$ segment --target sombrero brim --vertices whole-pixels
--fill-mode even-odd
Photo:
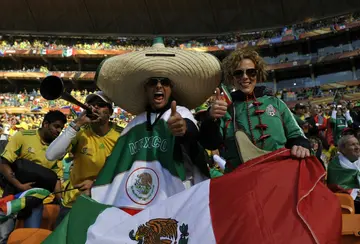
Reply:
[[[206,99],[212,95],[215,89],[219,85],[221,78],[221,66],[219,60],[211,54],[167,48],[150,48],[146,50],[128,53],[110,58],[104,61],[99,68],[96,75],[96,82],[98,87],[117,105],[129,112],[135,115],[139,114],[145,111],[147,103],[144,86],[147,79],[151,77],[165,77],[170,79],[173,83],[172,94],[177,103],[191,109],[195,108],[203,103]]]

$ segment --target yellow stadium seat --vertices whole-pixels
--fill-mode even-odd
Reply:
[[[59,205],[51,204],[48,204],[44,205],[43,215],[42,219],[41,228],[49,230],[54,230],[56,222],[56,220],[58,216],[60,211],[60,207]]]
[[[342,237],[341,244],[360,244],[360,215],[356,214],[343,214],[342,217]]]
[[[337,196],[340,202],[341,207],[342,211],[342,235],[341,244],[360,244],[360,214],[355,214],[354,200],[352,198],[349,194],[343,193],[336,193]]]
[[[43,242],[51,233],[51,231],[44,229],[37,229],[29,228],[23,229],[25,228],[21,228],[13,231],[9,237],[7,244],[39,244]]]
[[[354,201],[352,197],[348,194],[344,193],[336,193],[336,195],[338,198],[340,202],[342,211],[342,214],[355,214],[355,210]]]
[[[41,228],[43,229],[52,230],[50,231],[54,230],[56,222],[60,209],[59,205],[51,204],[45,204],[44,207],[41,225]],[[17,220],[15,229],[23,228],[24,226],[24,220]]]

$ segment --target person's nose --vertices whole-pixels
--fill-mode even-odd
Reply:
[[[158,81],[156,87],[157,88],[161,88],[162,86],[161,81]]]
[[[249,78],[246,73],[246,70],[244,70],[243,79],[245,80],[249,79]]]

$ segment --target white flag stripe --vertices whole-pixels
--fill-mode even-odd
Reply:
[[[137,233],[139,226],[145,224],[149,221],[158,219],[171,218],[177,220],[177,240],[171,239],[178,242],[181,235],[180,226],[187,225],[188,237],[188,244],[194,244],[205,243],[207,244],[216,243],[211,223],[209,203],[209,194],[210,180],[206,181],[194,186],[190,189],[180,194],[175,195],[144,210],[135,216],[127,217],[121,210],[113,208],[106,209],[98,217],[93,225],[89,227],[87,235],[87,244],[94,244],[103,243],[101,244],[123,243],[136,244],[136,241],[130,239],[129,234],[132,230]]]
[[[183,183],[179,178],[175,177],[157,161],[148,162],[142,161],[135,161],[129,171],[126,171],[116,176],[113,181],[109,184],[92,188],[92,198],[99,202],[117,207],[123,207],[137,209],[143,209],[148,206],[156,204],[161,201],[169,197],[186,189]],[[136,180],[136,173],[140,174],[144,168],[147,170],[143,172],[155,174],[152,178],[152,187],[153,193],[148,195],[146,201],[138,198],[132,195],[134,184],[134,180]]]

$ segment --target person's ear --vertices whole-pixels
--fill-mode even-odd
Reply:
[[[44,128],[48,128],[50,124],[48,121],[44,121],[42,124],[43,129]]]

